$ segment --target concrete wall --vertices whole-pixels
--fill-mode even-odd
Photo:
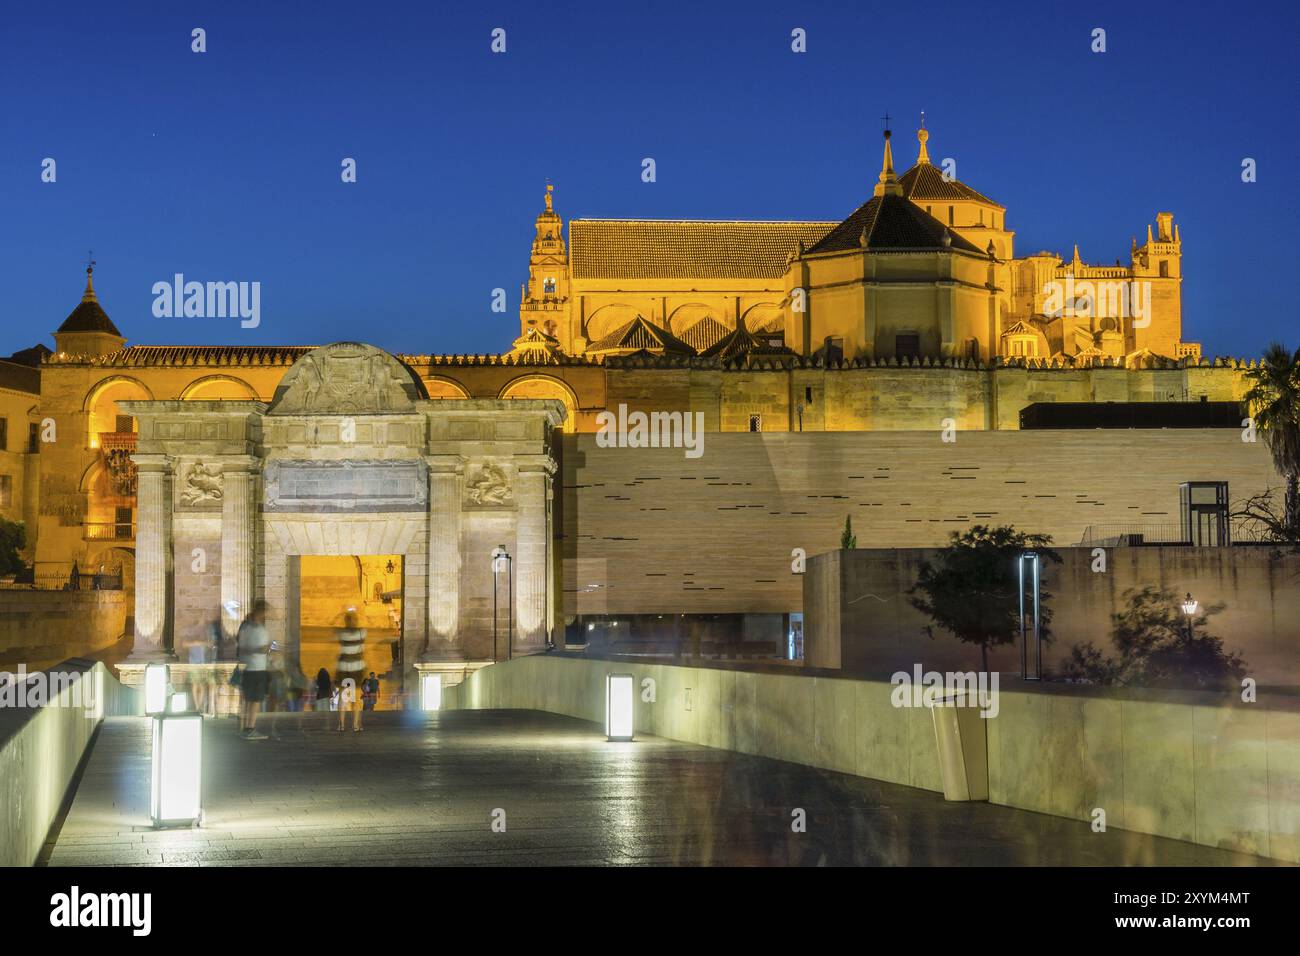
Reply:
[[[20,662],[35,670],[76,655],[94,652],[116,642],[124,633],[131,595],[123,591],[81,591],[71,592],[10,588],[0,590],[0,665],[15,665]],[[84,585],[89,586],[88,576],[83,576]]]
[[[1051,592],[1053,641],[1044,645],[1044,666],[1050,674],[1067,659],[1073,645],[1090,641],[1112,655],[1111,615],[1124,608],[1124,591],[1149,585],[1193,594],[1202,606],[1225,604],[1224,611],[1210,617],[1207,629],[1244,658],[1248,674],[1265,686],[1297,686],[1300,676],[1300,555],[1271,556],[1269,548],[1122,547],[1106,549],[1106,572],[1094,573],[1092,548],[1057,548],[1063,564],[1044,562],[1044,588]],[[911,671],[915,663],[936,671],[978,668],[980,651],[940,630],[932,640],[922,630],[931,620],[909,604],[907,591],[916,583],[922,563],[937,556],[934,549],[833,551],[810,558],[804,579],[805,658],[810,667],[842,668],[858,675],[886,677],[898,670]],[[990,667],[1019,674],[1019,645],[995,649],[990,656]]]
[[[803,579],[791,571],[793,548],[812,555],[838,548],[845,517],[850,515],[861,548],[918,548],[943,546],[949,533],[978,523],[1003,524],[1050,535],[1058,545],[1076,545],[1090,525],[1115,522],[1177,523],[1181,481],[1227,480],[1234,501],[1279,483],[1264,443],[1242,443],[1238,430],[958,431],[954,443],[942,441],[937,407],[930,431],[831,433],[706,433],[702,457],[688,460],[680,448],[600,448],[591,434],[563,436],[563,566],[565,614],[784,613],[802,609]]]
[[[136,691],[123,687],[103,664],[71,659],[50,670],[80,676],[81,688],[65,685],[52,700],[39,707],[0,707],[0,804],[5,810],[0,816],[0,866],[28,866],[34,863],[62,806],[81,759],[103,717],[138,713],[143,707]],[[92,694],[84,693],[87,686],[95,688]]]
[[[1081,688],[1019,688],[1001,690],[997,717],[983,721],[987,731],[990,802],[1091,822],[1094,808],[1105,809],[1108,826],[1300,862],[1300,708],[1241,704],[1204,694],[1107,692]],[[698,668],[548,655],[491,665],[474,673],[445,698],[448,706],[545,710],[603,724],[604,682],[607,673],[632,673],[640,686],[646,677],[655,680],[655,702],[636,701],[636,732],[782,760],[935,791],[942,791],[935,734],[929,710],[893,706],[888,682],[715,668]]]

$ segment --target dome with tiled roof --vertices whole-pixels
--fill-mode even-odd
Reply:
[[[919,147],[917,162],[898,179],[905,197],[915,202],[934,201],[973,201],[1005,211],[1005,207],[954,178],[950,177],[930,162],[927,145],[929,135],[923,124],[917,132]]]
[[[903,196],[902,185],[894,173],[890,132],[886,129],[883,166],[873,196],[808,250],[808,255],[859,250],[876,251],[952,250],[970,253],[983,254],[978,248]]]
[[[86,287],[82,300],[58,328],[59,333],[80,332],[103,333],[121,338],[121,334],[98,302],[93,286],[93,266],[88,266]]]

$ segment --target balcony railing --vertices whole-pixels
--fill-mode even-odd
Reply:
[[[106,453],[112,451],[126,451],[133,454],[137,446],[137,432],[99,432],[99,448]]]
[[[135,523],[101,522],[85,522],[84,527],[84,541],[130,541],[135,539]]]
[[[1121,522],[1090,525],[1085,529],[1078,546],[1100,546],[1189,545],[1188,533],[1182,523],[1176,522]],[[1228,517],[1229,540],[1223,543],[1248,544],[1265,544],[1268,538],[1256,524],[1236,517]]]

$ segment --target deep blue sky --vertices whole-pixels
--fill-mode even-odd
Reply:
[[[1007,206],[1018,254],[1046,248],[1104,263],[1123,257],[1160,208],[1174,211],[1184,242],[1184,334],[1215,354],[1254,355],[1273,337],[1300,344],[1293,310],[1298,212],[1292,165],[1300,151],[1295,111],[1297,14],[1291,5],[975,3],[511,3],[51,3],[6,4],[0,28],[0,355],[45,340],[79,300],[87,249],[95,250],[100,301],[132,343],[309,344],[355,338],[400,351],[501,351],[518,332],[518,294],[546,176],[556,184],[556,207],[564,217],[840,218],[867,197],[879,167],[881,113],[893,115],[900,171],[914,160],[916,113],[926,110],[932,157],[956,157],[958,177]],[[199,280],[259,280],[262,284],[262,327],[243,331],[234,320],[153,318],[151,285],[178,272]],[[357,185],[340,183],[340,161],[350,155],[360,164]],[[1242,185],[1239,166],[1246,155],[1259,161],[1259,182]],[[1090,31],[1100,25],[1108,32],[1108,53],[1090,53]],[[489,53],[490,30],[507,29],[508,53]],[[190,29],[207,28],[208,53],[190,52]],[[507,289],[510,312],[490,312],[491,289]],[[58,160],[58,183],[40,183],[41,159]],[[790,52],[790,30],[808,30],[808,53]],[[640,182],[640,160],[657,159],[658,183]]]

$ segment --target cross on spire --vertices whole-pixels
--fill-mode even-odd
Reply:
[[[87,270],[88,274],[92,272],[96,262],[93,256],[93,250],[89,250],[88,253]]]
[[[884,124],[885,130],[888,131],[890,127],[890,117],[887,112],[882,118]]]

